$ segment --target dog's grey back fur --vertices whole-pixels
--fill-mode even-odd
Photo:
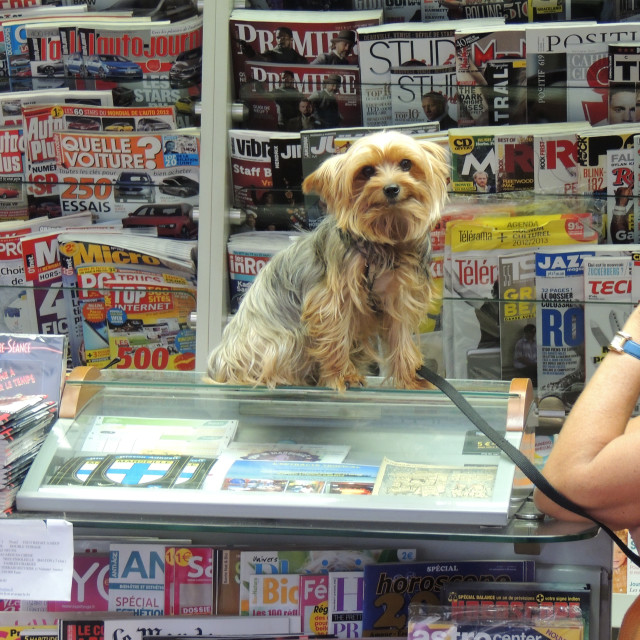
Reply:
[[[244,380],[257,384],[262,377],[261,365],[252,358],[247,362],[238,351],[242,346],[239,341],[234,341],[230,336],[240,331],[243,336],[242,343],[247,342],[263,352],[263,359],[272,357],[275,364],[282,371],[296,371],[296,363],[289,361],[288,348],[290,344],[305,345],[306,337],[301,335],[301,323],[302,303],[308,291],[322,280],[326,272],[326,264],[323,257],[329,249],[330,240],[338,235],[333,216],[327,216],[312,233],[306,233],[294,240],[290,246],[279,252],[267,263],[243,297],[238,310],[225,330],[220,345],[214,349],[209,358],[209,374],[213,380]],[[299,370],[298,382],[303,385],[314,381],[315,371]],[[244,362],[247,371],[229,371],[230,363]],[[260,322],[258,318],[268,318],[268,323]],[[291,384],[295,381],[283,380],[282,384]]]

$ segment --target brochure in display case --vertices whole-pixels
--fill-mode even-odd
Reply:
[[[79,367],[73,371],[65,389],[60,416],[17,497],[21,511],[62,509],[82,513],[131,513],[155,516],[202,516],[219,518],[270,518],[276,512],[280,521],[387,523],[403,521],[433,525],[506,525],[532,488],[508,457],[480,437],[474,426],[441,391],[414,392],[383,387],[375,378],[370,386],[341,393],[328,389],[290,388],[265,389],[208,384],[195,372],[130,372]],[[457,381],[458,387],[480,414],[514,446],[533,456],[532,395],[530,380],[518,379],[511,382]],[[255,455],[261,445],[270,455]]]

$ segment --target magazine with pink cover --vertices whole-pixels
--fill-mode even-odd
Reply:
[[[184,616],[199,615],[214,615],[214,568],[216,551],[213,547],[193,546],[187,547],[167,547],[165,554],[165,610],[168,615]]]
[[[47,610],[57,612],[75,612],[108,611],[109,597],[108,599],[109,581],[108,577],[109,569],[109,553],[83,553],[74,555],[73,566],[73,578],[71,594],[71,600],[67,602],[57,601],[49,601]]]
[[[328,574],[316,575],[305,574],[300,576],[299,607],[301,618],[301,629],[302,633],[321,636],[328,635]]]

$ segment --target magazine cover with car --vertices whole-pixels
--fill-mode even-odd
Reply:
[[[75,88],[110,89],[120,87],[126,90],[126,94],[120,102],[120,106],[162,105],[173,104],[185,97],[199,97],[202,71],[202,15],[169,24],[161,23],[157,25],[152,22],[148,28],[137,28],[133,34],[127,33],[117,24],[90,28],[81,26],[77,28],[77,41],[75,49],[66,49],[62,41],[62,55],[66,74],[75,78]]]
[[[12,90],[22,90],[67,87],[71,89],[108,90],[113,93],[114,103],[119,106],[149,106],[176,105],[180,110],[181,126],[192,126],[193,102],[199,99],[202,73],[202,19],[194,5],[191,17],[173,22],[110,15],[97,20],[95,10],[86,18],[49,21],[45,24],[14,21],[4,29],[12,86]]]
[[[90,209],[96,222],[121,220],[126,228],[155,226],[162,237],[193,238],[197,236],[196,209],[199,195],[199,157],[200,143],[198,131],[179,129],[160,132],[112,132],[92,133],[77,131],[57,131],[54,136],[58,181],[61,185],[61,206],[64,214]]]

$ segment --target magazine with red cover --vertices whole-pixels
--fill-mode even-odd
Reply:
[[[213,615],[215,611],[214,606],[214,571],[216,555],[216,551],[213,547],[197,546],[175,547],[166,547],[165,554],[165,612],[169,615]]]
[[[0,126],[0,220],[9,220],[28,219],[28,210],[24,166],[24,142],[22,125]]]
[[[249,107],[249,114],[244,126],[266,130],[300,131],[304,129],[322,128],[326,126],[340,126],[349,127],[361,125],[360,82],[359,67],[355,65],[296,65],[250,60],[245,63],[247,82],[240,90],[240,98]],[[305,111],[304,100],[311,109]],[[330,111],[325,114],[323,108]],[[263,117],[265,111],[269,117]]]
[[[232,12],[229,20],[232,70],[236,97],[240,96],[241,87],[249,81],[244,63],[258,60],[286,65],[358,65],[358,43],[356,30],[360,27],[382,23],[382,9],[359,11],[280,11],[276,14],[268,10],[249,10],[237,9]]]
[[[502,127],[496,134],[494,140],[496,155],[496,192],[529,191],[533,189],[534,181],[533,135],[531,131],[512,131],[510,127]]]
[[[149,22],[147,26],[137,26],[133,29],[127,29],[118,23],[90,26],[78,25],[76,45],[61,40],[65,72],[75,79],[75,88],[106,89],[124,89],[133,94],[133,101],[136,105],[161,106],[174,103],[182,97],[199,97],[202,69],[202,15],[168,24],[164,22]]]
[[[65,214],[90,209],[98,222],[121,220],[124,227],[156,226],[159,235],[185,239],[197,236],[198,227],[193,210],[198,204],[200,147],[199,131],[192,129],[176,129],[159,132],[109,132],[56,131],[53,136],[55,179],[59,182],[61,211]]]

